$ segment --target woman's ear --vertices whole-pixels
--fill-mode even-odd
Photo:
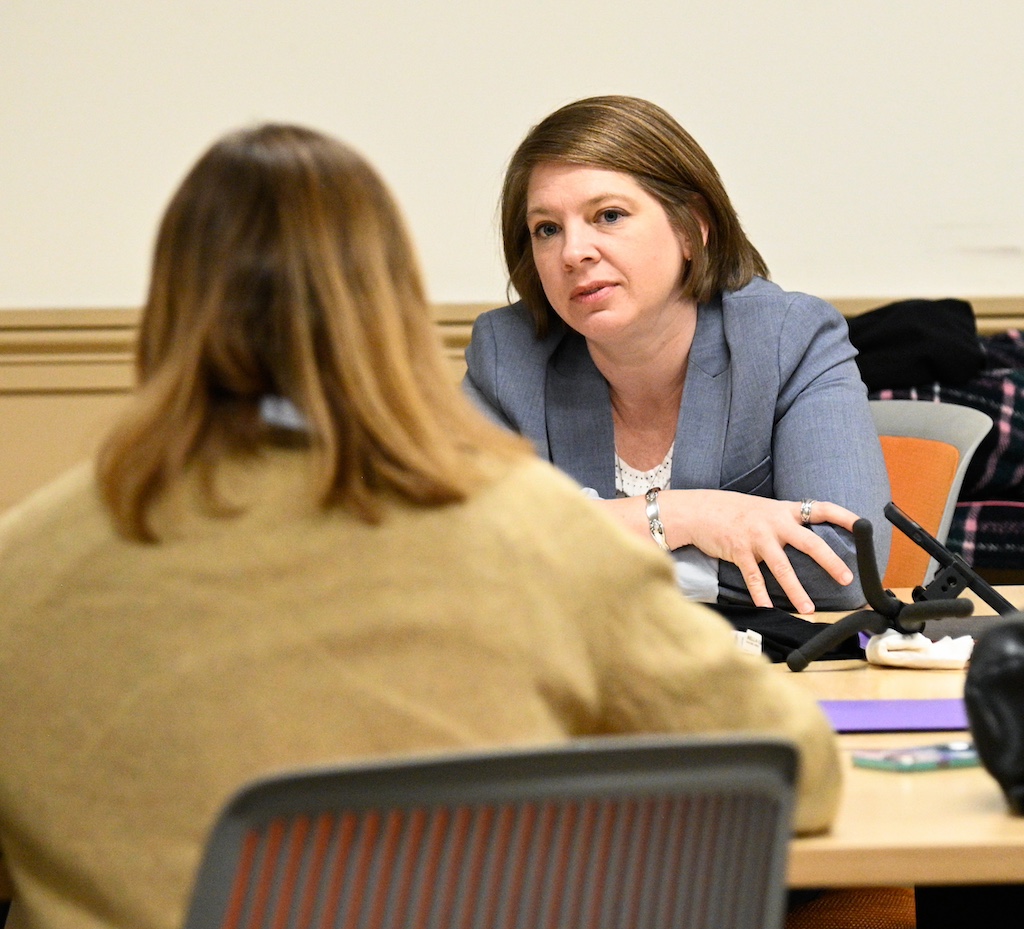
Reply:
[[[680,233],[680,238],[683,255],[686,261],[692,261],[692,248],[689,236],[684,233]],[[696,218],[701,231],[703,245],[706,247],[709,236],[709,226],[706,220],[697,214]]]

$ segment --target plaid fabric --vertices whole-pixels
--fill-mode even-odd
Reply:
[[[993,419],[994,427],[978,448],[967,471],[946,546],[974,568],[1007,569],[1024,569],[1024,337],[1020,330],[1013,329],[996,335],[978,337],[984,359],[981,371],[971,380],[959,387],[937,383],[924,387],[872,391],[872,399],[905,399],[953,403],[982,410]]]

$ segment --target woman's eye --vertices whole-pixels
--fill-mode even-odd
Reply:
[[[537,225],[534,229],[534,237],[542,239],[549,238],[557,233],[557,226],[553,223],[544,222]]]
[[[615,223],[625,216],[624,212],[618,209],[606,209],[601,211],[600,216],[601,221],[607,224]]]

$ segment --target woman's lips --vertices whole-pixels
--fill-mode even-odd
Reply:
[[[610,282],[600,281],[578,286],[574,288],[570,295],[570,299],[576,302],[588,303],[603,299],[611,290],[615,285]]]

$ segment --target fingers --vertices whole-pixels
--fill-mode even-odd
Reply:
[[[773,605],[757,558],[752,555],[743,555],[736,558],[736,563],[741,572],[750,597],[755,606],[762,607],[772,607]]]
[[[827,543],[801,524],[801,530],[786,537],[786,542],[809,556],[831,575],[837,582],[845,586],[852,582],[853,578],[852,572]],[[815,501],[811,507],[810,520],[811,524],[833,524],[852,531],[853,525],[859,517],[851,511],[839,505],[826,501]],[[797,504],[797,518],[802,523],[800,517],[800,504]]]
[[[851,511],[837,504],[826,501],[813,501],[810,510],[810,524],[832,523],[850,531],[854,530],[853,526],[859,517]],[[800,515],[801,503],[794,503],[794,512],[798,522],[802,522]]]
[[[760,606],[771,604],[758,563],[763,563],[773,576],[792,605],[800,613],[814,613],[814,606],[784,550],[789,545],[810,557],[838,583],[845,586],[853,582],[853,574],[845,563],[826,542],[801,523],[800,504],[796,503],[793,510],[798,525],[776,523],[775,531],[753,546],[751,551],[755,564],[753,570],[746,564],[739,564],[753,602]],[[858,516],[845,508],[826,501],[816,501],[811,508],[811,520],[813,524],[828,523],[851,529]]]
[[[825,541],[810,531],[804,530],[791,539],[787,543],[806,554],[822,567],[835,580],[844,587],[853,581],[853,574],[845,563],[831,548]]]
[[[782,589],[789,601],[798,613],[814,613],[814,605],[801,583],[784,550],[780,547],[777,551],[764,560],[765,567],[769,570]]]

